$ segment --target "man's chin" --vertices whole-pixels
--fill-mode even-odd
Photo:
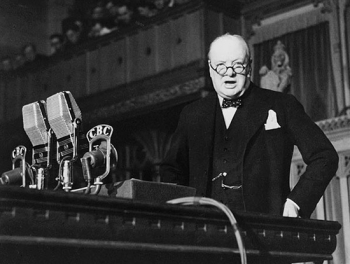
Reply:
[[[228,85],[229,86],[225,86],[224,91],[225,93],[230,94],[235,94],[239,93],[242,89],[241,89],[235,85],[234,86]]]
[[[232,93],[227,92],[221,96],[224,98],[231,99],[233,99],[237,97],[239,97],[239,93],[235,92],[230,92]]]
[[[227,88],[223,91],[222,96],[224,98],[230,98],[232,99],[237,98],[243,95],[244,91],[247,89],[245,88],[241,88],[240,90],[237,86],[233,88]]]

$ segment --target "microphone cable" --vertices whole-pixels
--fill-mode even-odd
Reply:
[[[37,173],[36,169],[27,162],[25,162],[25,175],[21,177],[25,177],[26,173],[27,174],[30,180],[29,188],[32,188],[32,186],[36,186],[35,178],[35,174]],[[26,186],[21,186],[24,187]]]
[[[35,177],[34,175],[37,175],[37,171],[35,167],[30,165],[30,164],[26,162],[26,172],[27,172],[30,179],[31,184],[29,185],[30,189],[32,186],[36,186]]]
[[[238,246],[241,260],[241,264],[247,264],[247,260],[246,251],[242,237],[235,217],[234,216],[232,212],[228,207],[221,203],[213,199],[204,197],[182,197],[184,198],[179,198],[167,201],[167,203],[172,204],[193,205],[210,205],[215,207],[221,210],[228,218],[233,228],[236,239]]]

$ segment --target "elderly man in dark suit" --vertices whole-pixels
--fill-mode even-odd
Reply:
[[[171,149],[161,166],[161,175],[165,181],[191,186],[197,189],[197,196],[210,197],[225,204],[231,209],[295,217],[309,217],[336,171],[338,164],[338,156],[331,143],[315,123],[307,116],[302,106],[293,96],[260,88],[253,84],[250,79],[251,69],[251,61],[249,48],[242,36],[226,34],[217,38],[212,42],[208,56],[209,71],[216,94],[212,94],[185,107],[181,114],[177,129],[173,137]],[[289,185],[290,168],[294,145],[298,147],[307,166],[306,170],[292,191]]]

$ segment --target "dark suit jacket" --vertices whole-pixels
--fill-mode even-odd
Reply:
[[[243,104],[237,111],[234,117],[234,134],[240,144],[237,150],[244,158],[240,168],[243,185],[243,194],[247,212],[248,211],[281,215],[286,198],[290,198],[300,206],[300,216],[309,217],[323,194],[329,182],[335,174],[338,164],[338,156],[331,143],[320,129],[306,114],[302,106],[293,96],[260,88],[251,83],[243,99]],[[160,168],[161,177],[166,181],[191,186],[197,189],[197,196],[210,196],[210,187],[212,175],[214,129],[215,125],[215,111],[218,101],[217,94],[212,94],[185,107],[181,114],[177,129],[173,137],[171,149]],[[290,191],[289,182],[290,168],[294,145],[298,147],[307,166],[306,170],[295,187]],[[277,113],[278,129],[265,130],[265,125],[270,109]]]

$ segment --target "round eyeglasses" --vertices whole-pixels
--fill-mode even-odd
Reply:
[[[233,72],[237,74],[242,74],[249,65],[244,65],[241,63],[235,63],[235,64],[231,66],[227,66],[224,64],[220,64],[216,65],[216,68],[213,67],[210,60],[208,62],[211,68],[220,75],[225,75],[229,68],[232,68]]]

